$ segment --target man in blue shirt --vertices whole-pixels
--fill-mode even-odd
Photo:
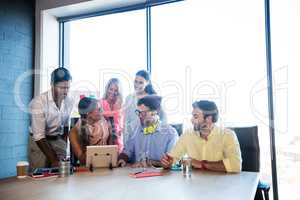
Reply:
[[[169,125],[160,123],[159,116],[161,105],[161,97],[154,95],[148,95],[138,100],[136,113],[140,120],[140,126],[136,129],[132,135],[128,140],[125,145],[123,152],[119,155],[118,162],[118,166],[124,167],[127,163],[131,163],[133,167],[146,167],[143,165],[147,164],[149,166],[153,165],[156,166],[162,166],[160,162],[161,157],[173,147],[178,139],[177,133],[175,129]]]

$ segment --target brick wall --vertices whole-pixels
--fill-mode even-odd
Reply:
[[[33,88],[32,76],[30,75],[20,81],[18,81],[24,72],[33,69],[34,47],[34,0],[1,0],[0,3],[0,168],[0,178],[10,177],[16,175],[16,163],[21,160],[27,160],[28,127],[29,123],[29,118],[27,113],[22,110],[22,108],[16,99],[20,99],[22,104],[27,106],[32,97],[32,86]],[[18,90],[14,87],[20,86]]]

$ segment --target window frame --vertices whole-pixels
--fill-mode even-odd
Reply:
[[[182,1],[184,0],[146,0],[146,2],[138,4],[131,6],[124,7],[111,9],[98,12],[88,13],[72,16],[62,17],[57,19],[59,23],[59,66],[61,67],[65,66],[69,62],[65,59],[68,57],[66,52],[69,50],[66,47],[66,42],[68,42],[68,38],[66,34],[68,34],[67,28],[65,25],[67,21],[77,20],[85,18],[105,15],[118,13],[123,12],[127,12],[133,10],[143,9],[147,12],[146,17],[146,28],[147,56],[146,54],[147,62],[147,70],[151,73],[152,69],[151,62],[151,7],[174,2]],[[276,165],[276,156],[275,133],[273,95],[272,65],[271,40],[270,15],[270,0],[264,0],[265,14],[265,33],[266,55],[267,80],[268,90],[268,101],[269,121],[270,147],[271,153],[272,176],[273,198],[278,200],[277,168]]]

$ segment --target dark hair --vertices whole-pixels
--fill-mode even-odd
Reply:
[[[157,93],[153,87],[152,83],[151,82],[150,75],[147,71],[143,70],[141,70],[137,72],[136,75],[136,76],[140,76],[144,78],[145,80],[149,82],[147,86],[145,87],[144,91],[149,95],[156,95]]]
[[[81,118],[81,124],[79,132],[80,144],[80,145],[84,152],[85,150],[86,152],[86,146],[87,146],[91,145],[89,143],[89,130],[87,126],[87,119],[85,118]]]
[[[138,71],[135,75],[138,76],[140,76],[144,78],[147,81],[149,81],[149,84],[145,87],[144,91],[148,94],[150,95],[154,94],[158,94],[157,93],[154,89],[150,79],[150,75],[147,71],[143,70]]]
[[[214,123],[217,122],[218,118],[218,109],[215,103],[211,101],[205,100],[199,100],[201,101],[197,101],[192,104],[193,108],[197,108],[201,109],[204,115],[204,119],[205,118],[209,116],[212,116],[212,120]]]
[[[98,100],[94,98],[88,97],[83,97],[79,102],[78,107],[78,111],[81,117],[81,123],[79,135],[80,139],[80,144],[84,151],[86,150],[86,146],[90,145],[89,144],[89,130],[87,126],[87,114],[97,108]]]
[[[70,73],[67,69],[63,67],[60,67],[56,69],[51,73],[51,84],[55,85],[56,84],[59,82],[67,81],[72,80],[72,77]]]
[[[144,91],[149,95],[156,95],[157,93],[154,89],[152,84],[150,83],[145,87]]]
[[[136,76],[140,76],[144,78],[146,81],[150,81],[150,75],[147,71],[143,70],[141,70],[137,72],[136,75]]]
[[[143,104],[144,105],[148,107],[149,107],[149,109],[153,111],[153,110],[160,111],[161,106],[161,102],[162,98],[160,96],[154,95],[150,95],[146,96],[138,100],[137,105],[139,106]]]
[[[86,115],[90,112],[97,108],[98,102],[98,100],[94,98],[89,97],[86,97],[82,98],[79,102],[78,107],[78,111],[82,118],[86,118]]]

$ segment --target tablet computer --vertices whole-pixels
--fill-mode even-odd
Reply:
[[[86,159],[86,167],[90,167],[92,163],[93,168],[94,167],[117,167],[118,147],[117,145],[106,145],[104,146],[87,146]]]

